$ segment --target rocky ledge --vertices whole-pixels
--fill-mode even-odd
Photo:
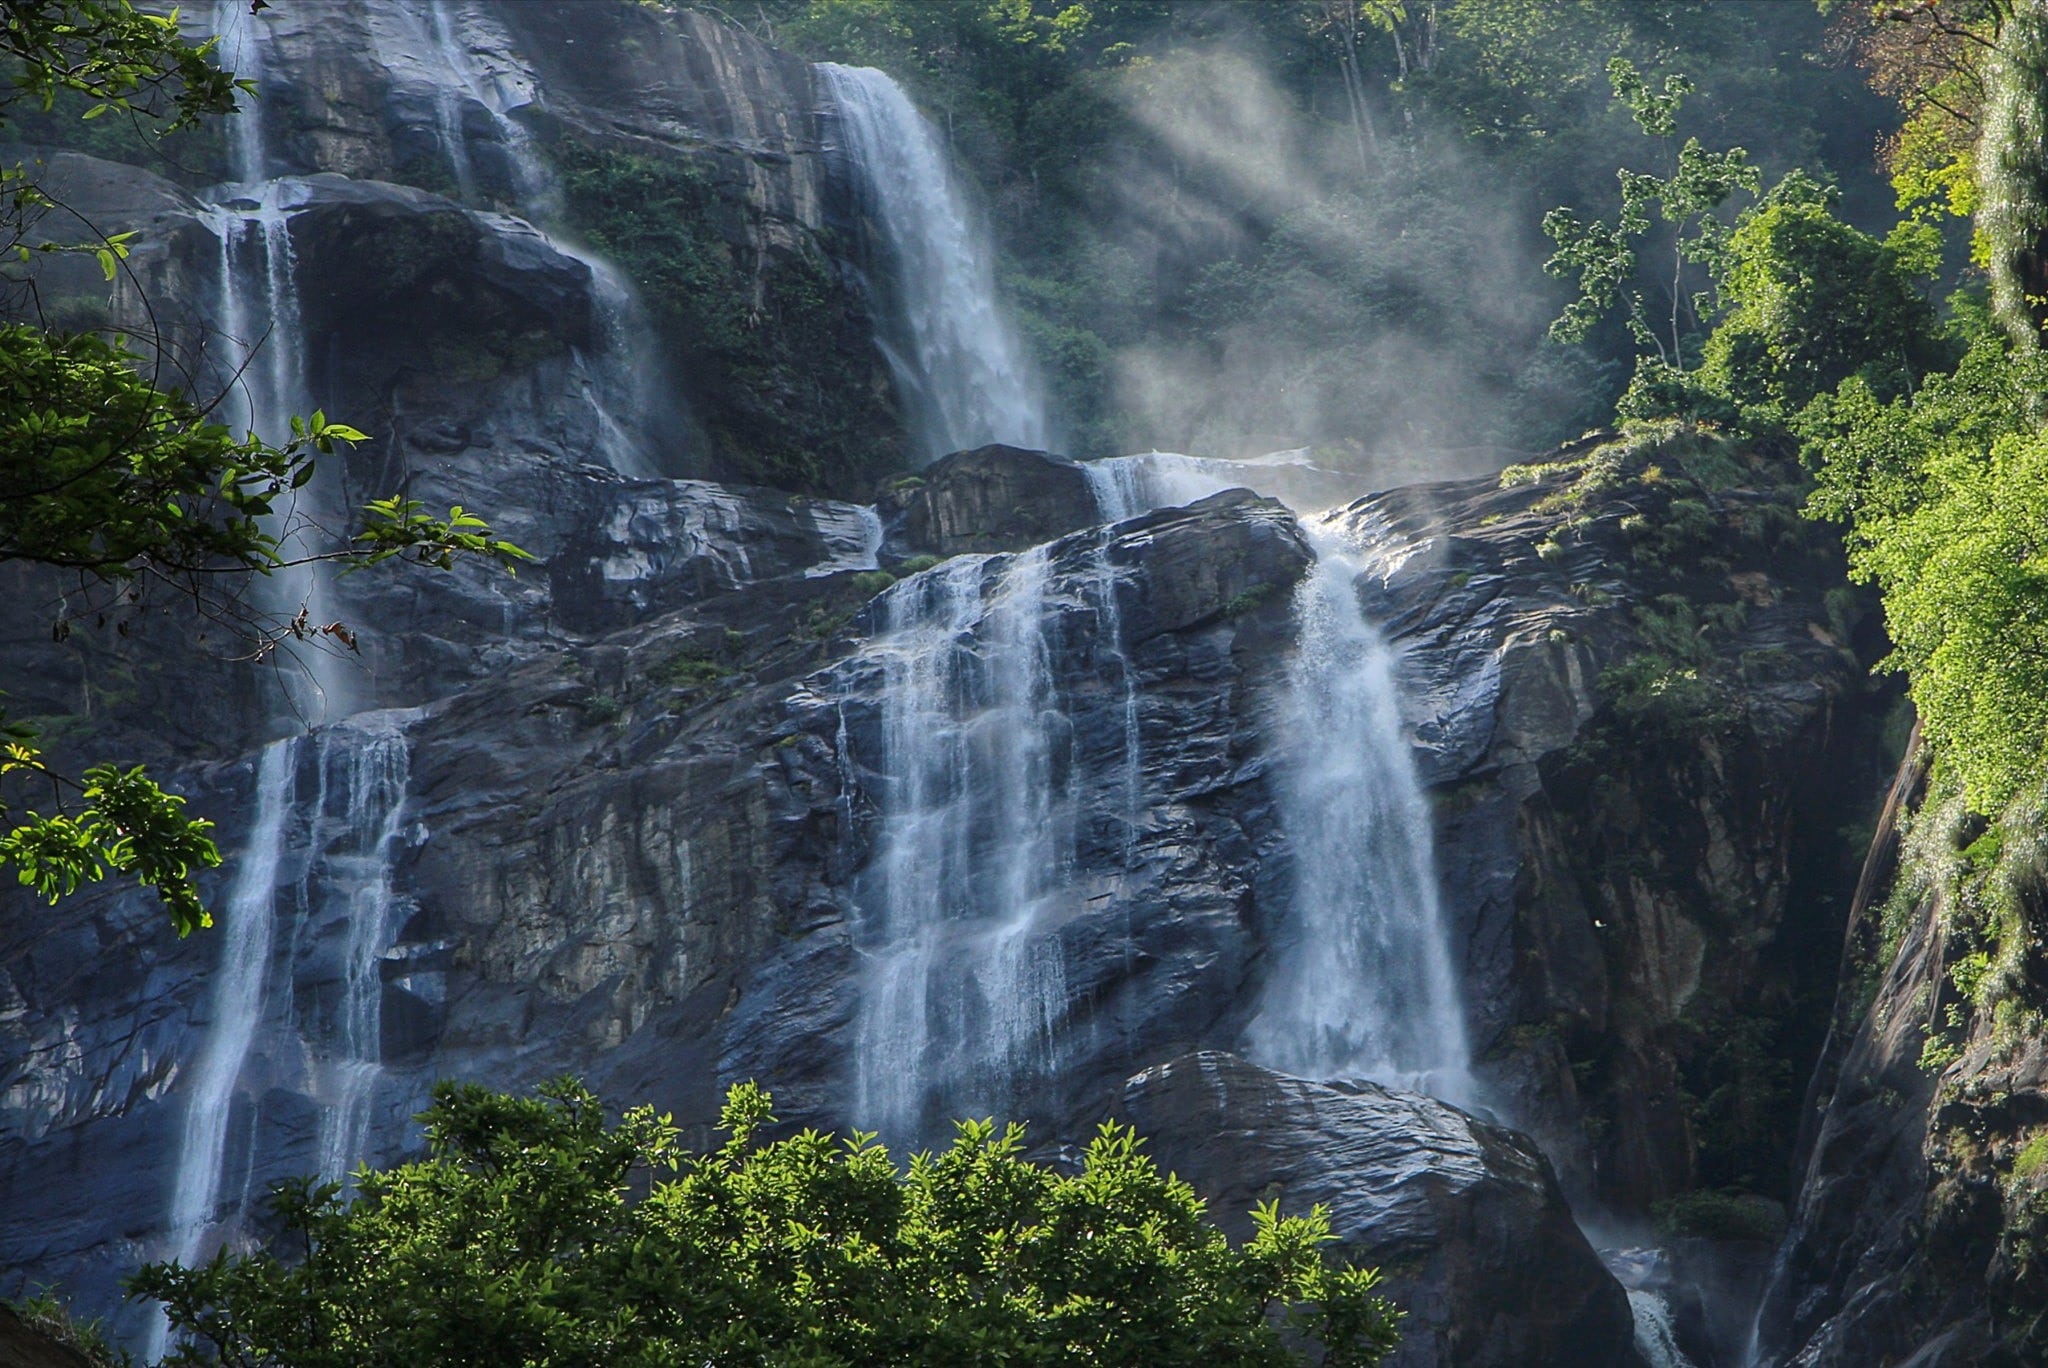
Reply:
[[[1547,1368],[1597,1364],[1609,1368],[1639,1364],[1629,1303],[1574,1222],[1549,1164],[1525,1136],[1482,1122],[1435,1099],[1365,1083],[1315,1083],[1270,1072],[1227,1053],[1199,1052],[1147,1069],[1126,1082],[1116,1112],[1148,1137],[1152,1156],[1208,1200],[1210,1214],[1235,1236],[1246,1236],[1255,1204],[1277,1200],[1290,1213],[1325,1207],[1342,1256],[1382,1270],[1386,1292],[1403,1310],[1402,1341],[1388,1368],[1447,1368],[1479,1364]]]

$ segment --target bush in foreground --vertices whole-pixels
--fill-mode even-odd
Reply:
[[[134,1293],[160,1299],[187,1343],[170,1361],[298,1368],[547,1365],[551,1368],[743,1365],[1287,1365],[1314,1343],[1330,1368],[1377,1364],[1395,1342],[1393,1309],[1375,1293],[1376,1272],[1326,1266],[1327,1213],[1283,1219],[1270,1204],[1257,1212],[1254,1238],[1236,1248],[1204,1219],[1202,1203],[1185,1183],[1160,1173],[1129,1129],[1105,1124],[1072,1176],[1022,1159],[1022,1128],[963,1121],[951,1148],[914,1157],[905,1173],[869,1135],[839,1138],[812,1131],[764,1144],[757,1133],[772,1120],[768,1095],[750,1084],[732,1089],[724,1109],[725,1144],[703,1156],[686,1153],[671,1122],[642,1107],[608,1127],[592,1094],[566,1080],[525,1099],[444,1083],[425,1116],[430,1152],[424,1161],[358,1176],[360,1196],[345,1204],[333,1186],[289,1185],[278,1196],[291,1262],[266,1254],[218,1259],[205,1266],[149,1265],[131,1281]]]

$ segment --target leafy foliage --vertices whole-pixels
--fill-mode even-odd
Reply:
[[[1730,228],[1715,212],[1739,192],[1757,193],[1761,176],[1741,147],[1711,153],[1691,137],[1675,152],[1667,176],[1618,169],[1622,202],[1615,222],[1586,222],[1567,207],[1546,214],[1542,227],[1558,248],[1544,268],[1551,275],[1576,275],[1580,290],[1550,330],[1556,341],[1582,341],[1607,312],[1619,305],[1638,348],[1653,349],[1663,367],[1687,370],[1687,321],[1708,318],[1714,309],[1709,293],[1686,294],[1685,268],[1696,264],[1717,275],[1728,267]],[[1627,58],[1616,56],[1607,67],[1615,98],[1627,106],[1642,134],[1665,142],[1673,138],[1683,97],[1696,89],[1683,75],[1667,74],[1661,90],[1654,90]],[[1652,229],[1651,209],[1669,228],[1670,270],[1667,317],[1653,319],[1638,280],[1637,242]]]
[[[1960,776],[1972,808],[1995,812],[2039,767],[2048,730],[2048,564],[2041,557],[2048,526],[2048,441],[2034,419],[2036,396],[2048,387],[2048,363],[2033,353],[2009,353],[1997,338],[1977,342],[1953,375],[1931,377],[1915,396],[1883,403],[1862,382],[1851,379],[1838,396],[1817,403],[1805,423],[1818,480],[1810,511],[1846,523],[1853,575],[1881,586],[1895,650],[1888,663],[1905,671],[1928,737]]]
[[[174,130],[211,115],[233,112],[238,91],[253,93],[252,87],[217,67],[211,59],[213,43],[188,44],[179,37],[176,16],[140,12],[127,0],[10,0],[0,13],[0,53],[12,60],[11,89],[0,97],[0,105],[28,97],[48,111],[65,91],[91,102],[82,117],[92,119],[117,110],[142,114]]]
[[[1842,222],[1830,213],[1830,196],[1808,178],[1794,175],[1779,184],[1756,210],[1744,215],[1727,242],[1718,287],[1726,313],[1707,341],[1699,380],[1746,408],[1769,406],[1789,416],[1854,374],[1885,398],[1907,392],[1920,377],[1954,363],[1939,334],[1932,307],[1914,285],[1914,278],[1932,275],[1939,262],[1939,238],[1927,224],[1906,223],[1882,240]]]
[[[1278,1331],[1276,1317],[1319,1342],[1330,1368],[1377,1363],[1395,1342],[1393,1310],[1374,1293],[1374,1272],[1326,1267],[1320,1248],[1332,1238],[1322,1209],[1291,1219],[1260,1207],[1252,1240],[1236,1248],[1204,1221],[1202,1205],[1185,1183],[1161,1174],[1129,1130],[1105,1124],[1071,1176],[1024,1161],[1021,1128],[963,1122],[950,1148],[913,1157],[906,1173],[866,1134],[840,1139],[814,1131],[763,1144],[770,1098],[751,1084],[732,1089],[723,1113],[726,1142],[703,1156],[686,1156],[668,1119],[641,1107],[608,1127],[594,1096],[565,1080],[528,1099],[443,1083],[425,1116],[430,1157],[386,1172],[359,1172],[359,1199],[343,1204],[334,1185],[287,1184],[277,1199],[288,1242],[305,1252],[291,1265],[267,1254],[219,1258],[201,1269],[153,1264],[131,1282],[134,1293],[160,1298],[190,1343],[170,1361],[315,1368],[545,1364],[558,1368],[692,1365],[1039,1364],[1278,1365],[1298,1362]]]
[[[94,334],[60,335],[17,324],[0,329],[0,560],[28,560],[116,580],[206,571],[223,561],[254,571],[278,564],[278,539],[267,520],[312,477],[314,452],[361,439],[363,434],[320,418],[297,439],[278,449],[249,434],[238,438],[182,396],[159,391],[138,374],[134,355]]]

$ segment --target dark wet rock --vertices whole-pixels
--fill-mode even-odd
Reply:
[[[916,474],[898,479],[880,493],[880,506],[896,525],[893,536],[906,554],[952,555],[968,552],[1018,551],[1096,524],[1100,516],[1083,467],[1063,457],[1000,445],[991,445],[942,457]]]
[[[1865,672],[1883,645],[1870,603],[1841,589],[1840,554],[1796,519],[1797,488],[1758,463],[1751,481],[1704,497],[1654,476],[1582,498],[1564,473],[1504,488],[1495,480],[1414,486],[1358,502],[1340,521],[1377,548],[1382,572],[1361,582],[1362,599],[1399,646],[1424,776],[1438,795],[1438,849],[1448,906],[1458,931],[1478,1059],[1503,1112],[1535,1135],[1571,1190],[1625,1215],[1692,1188],[1759,1184],[1777,1198],[1797,1125],[1796,1088],[1817,1055],[1858,851],[1842,830],[1882,790],[1880,726],[1895,694]],[[1717,1090],[1774,1118],[1760,1127],[1695,1106]]]
[[[93,1368],[93,1361],[81,1352],[26,1321],[10,1307],[0,1303],[0,1368]]]
[[[1239,1238],[1250,1233],[1249,1211],[1259,1202],[1278,1201],[1284,1215],[1326,1206],[1343,1256],[1383,1270],[1387,1295],[1404,1310],[1401,1346],[1388,1362],[1401,1368],[1557,1368],[1637,1364],[1628,1299],[1577,1228],[1549,1165],[1526,1137],[1482,1122],[1434,1099],[1363,1083],[1315,1083],[1271,1073],[1228,1054],[1205,1051],[1145,1070],[1125,1084],[1117,1113],[1149,1138],[1149,1152],[1208,1199],[1212,1216]]]
[[[2041,1134],[2048,1133],[2048,1054],[2037,1032],[2005,1025],[1960,996],[1949,973],[1963,953],[1958,930],[1975,920],[1954,901],[1967,884],[1966,871],[1941,874],[1938,866],[1975,830],[1952,795],[1929,790],[1925,755],[1916,748],[1903,764],[1875,842],[1844,951],[1842,985],[1831,1037],[1808,1094],[1812,1115],[1793,1224],[1772,1271],[1759,1325],[1757,1364],[1770,1368],[1847,1368],[1854,1363],[1893,1362],[1927,1368],[1985,1364],[2013,1368],[2048,1361],[2048,1276],[2038,1252],[2048,1227],[2048,1178],[2038,1161]],[[2013,889],[2018,915],[2030,925],[2043,913],[2040,885],[2024,875]],[[2007,990],[2021,998],[2035,991],[2026,982]]]

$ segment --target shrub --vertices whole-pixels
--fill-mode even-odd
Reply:
[[[906,1172],[867,1134],[842,1139],[812,1130],[765,1144],[771,1101],[750,1083],[729,1092],[721,1123],[728,1139],[706,1155],[686,1155],[670,1120],[642,1106],[608,1127],[594,1095],[563,1080],[526,1099],[443,1083],[425,1116],[429,1157],[388,1171],[358,1173],[359,1198],[343,1204],[334,1185],[287,1184],[275,1204],[296,1264],[265,1254],[221,1258],[200,1268],[152,1264],[133,1279],[133,1291],[164,1301],[173,1326],[192,1339],[182,1361],[340,1368],[546,1364],[553,1368],[654,1368],[658,1365],[1070,1364],[1253,1366],[1298,1363],[1276,1319],[1316,1343],[1328,1368],[1377,1364],[1394,1343],[1394,1317],[1369,1270],[1328,1268],[1320,1250],[1332,1237],[1324,1210],[1284,1219],[1272,1203],[1258,1209],[1253,1239],[1235,1248],[1210,1224],[1189,1185],[1159,1172],[1129,1129],[1103,1125],[1072,1176],[1024,1161],[1022,1127],[963,1122],[951,1147],[913,1158]]]

